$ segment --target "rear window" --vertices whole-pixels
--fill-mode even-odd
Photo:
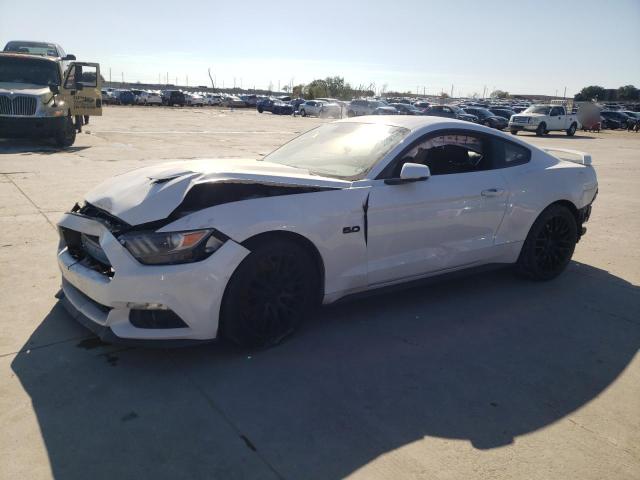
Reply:
[[[526,163],[530,160],[531,153],[530,150],[525,147],[509,142],[500,142],[503,143],[504,153],[504,166],[509,167],[519,165]]]

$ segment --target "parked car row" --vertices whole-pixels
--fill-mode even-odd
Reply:
[[[147,106],[152,105],[179,106],[211,106],[215,105],[238,106],[233,102],[235,97],[226,95],[211,93],[199,92],[188,92],[177,89],[156,90],[134,89],[120,89],[106,88],[101,91],[103,104],[130,105],[143,105]],[[242,107],[248,106],[244,101],[240,101]]]
[[[425,115],[452,118],[480,124],[501,130],[508,129],[515,134],[521,131],[531,131],[541,135],[554,130],[563,130],[572,136],[578,128],[598,128],[640,130],[640,113],[623,109],[619,106],[604,106],[599,117],[586,126],[575,119],[577,108],[571,107],[567,112],[565,106],[557,104],[537,104],[524,100],[468,100],[447,104],[434,103],[426,99],[397,97],[391,98],[359,98],[347,101],[330,98],[303,99],[286,96],[268,96],[252,94],[232,95],[224,93],[190,92],[177,89],[156,90],[140,89],[119,89],[107,88],[102,90],[102,104],[139,105],[190,106],[200,107],[217,105],[229,108],[255,108],[260,113],[269,112],[280,115],[295,115],[331,118],[356,117],[366,115]],[[548,115],[548,119],[540,119],[541,114]],[[532,112],[532,108],[538,108],[541,112]]]

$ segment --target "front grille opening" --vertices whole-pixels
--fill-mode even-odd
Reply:
[[[174,312],[170,310],[150,310],[132,309],[129,313],[129,322],[135,327],[145,329],[161,329],[188,328],[187,324]]]
[[[60,232],[64,242],[68,249],[69,254],[82,265],[110,278],[114,276],[115,272],[104,252],[100,246],[98,237],[84,234],[64,227],[60,227]]]
[[[35,115],[37,104],[36,97],[20,95],[14,97],[10,97],[6,95],[0,95],[0,114],[6,115],[27,116],[31,116]]]

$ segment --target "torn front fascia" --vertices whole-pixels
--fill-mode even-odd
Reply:
[[[130,230],[132,226],[122,220],[99,208],[87,202],[81,207],[76,203],[70,212],[71,213],[82,216],[87,217],[100,222],[111,232],[115,235],[122,232]]]
[[[193,186],[188,192],[181,203],[171,214],[169,218],[172,220],[193,212],[218,205],[245,200],[277,196],[290,195],[336,190],[336,188],[298,185],[289,185],[262,183],[232,182],[205,182]]]

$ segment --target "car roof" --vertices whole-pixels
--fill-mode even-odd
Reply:
[[[455,128],[460,127],[468,129],[474,124],[464,121],[452,119],[445,120],[441,117],[433,116],[409,116],[387,115],[374,115],[372,116],[362,116],[339,120],[340,123],[358,123],[381,124],[406,128],[413,131],[423,129],[421,128],[432,126],[446,126]]]

